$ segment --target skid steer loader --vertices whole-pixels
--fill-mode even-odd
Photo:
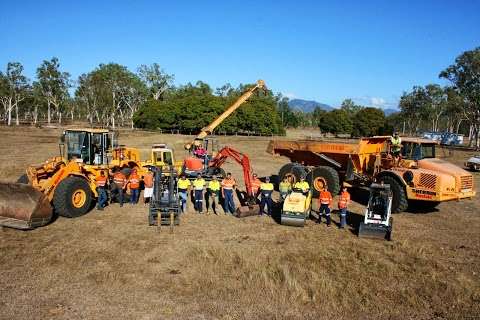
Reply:
[[[73,129],[64,131],[61,137],[60,156],[51,158],[42,163],[28,167],[25,174],[20,177],[16,183],[0,183],[0,225],[20,229],[30,229],[44,225],[51,221],[53,214],[71,218],[80,216],[87,213],[92,207],[94,199],[98,197],[95,180],[102,170],[106,176],[109,176],[109,170],[114,167],[127,168],[141,168],[138,149],[130,148],[115,148],[113,133],[103,129]]]
[[[392,200],[392,193],[390,190],[390,185],[386,184],[379,184],[375,183],[370,186],[370,195],[368,204],[365,212],[364,221],[359,224],[358,231],[358,237],[364,237],[385,239],[390,241],[392,238],[392,220],[391,216]]]

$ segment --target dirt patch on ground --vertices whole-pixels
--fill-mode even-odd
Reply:
[[[470,201],[442,203],[435,212],[396,215],[393,242],[358,239],[351,228],[345,230],[308,223],[304,229],[281,226],[268,217],[253,217],[242,219],[225,216],[186,214],[173,233],[147,225],[147,208],[142,205],[119,207],[115,203],[102,212],[94,211],[78,219],[60,218],[48,226],[27,232],[5,229],[0,232],[0,319],[212,319],[386,319],[475,319],[480,315],[480,203],[477,197]],[[58,129],[8,129],[0,127],[3,138],[0,168],[2,178],[12,181],[19,177],[28,164],[37,163],[58,154]],[[220,144],[229,144],[249,154],[260,176],[275,174],[286,160],[265,153],[268,138],[219,137]],[[120,140],[123,144],[139,147],[145,158],[152,143],[166,142],[174,147],[178,158],[184,157],[183,144],[190,137],[177,135],[165,135],[137,131],[121,133]],[[364,207],[360,202],[352,204],[350,220],[352,224],[361,217]],[[459,165],[472,153],[456,151],[448,159]],[[241,180],[241,169],[232,162],[225,167]],[[476,186],[480,184],[479,174],[475,173]]]

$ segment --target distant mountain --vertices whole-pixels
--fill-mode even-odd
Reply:
[[[296,109],[305,112],[311,112],[317,107],[318,107],[326,111],[331,111],[329,110],[335,109],[327,104],[323,104],[316,101],[305,100],[301,99],[291,99],[293,100],[289,100],[289,105],[292,109]]]
[[[394,113],[400,112],[399,111],[399,110],[391,108],[388,108],[383,110],[386,117],[387,116],[388,116]]]

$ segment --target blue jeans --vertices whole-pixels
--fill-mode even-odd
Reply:
[[[264,212],[265,204],[267,207],[267,214],[270,215],[272,214],[272,210],[273,202],[271,196],[271,192],[269,193],[262,192],[261,196],[260,209],[260,213],[262,216]]]
[[[235,204],[233,198],[233,190],[225,189],[224,190],[224,209],[225,213],[229,213],[229,212],[233,214],[235,211]]]
[[[202,213],[203,209],[203,190],[196,190],[194,191],[195,203],[195,209],[198,213]]]
[[[340,228],[344,228],[346,224],[347,208],[344,208],[340,209]]]
[[[139,194],[140,193],[139,189],[131,189],[130,192],[131,190],[130,203],[132,204],[136,204],[138,202]]]
[[[180,205],[182,213],[185,213],[186,211],[186,207],[187,203],[188,195],[186,190],[179,190]]]
[[[105,188],[97,188],[98,194],[98,195],[97,209],[102,209],[105,207],[107,200],[107,194]]]
[[[319,211],[319,216],[318,220],[319,224],[321,222],[321,218],[323,214],[324,212],[325,214],[327,226],[331,224],[330,209],[328,204],[321,204]]]

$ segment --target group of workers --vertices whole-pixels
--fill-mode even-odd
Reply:
[[[211,180],[207,182],[199,173],[193,181],[188,180],[185,174],[181,175],[177,183],[181,210],[184,214],[187,210],[187,202],[191,191],[195,212],[203,213],[203,202],[206,201],[206,214],[211,208],[214,214],[219,214],[217,207],[220,202],[220,194],[223,199],[223,210],[226,215],[233,215],[235,211],[234,194],[236,182],[231,173],[227,173],[224,179],[220,181],[217,176],[213,175]],[[128,187],[130,191],[130,204],[137,204],[139,200],[141,182],[143,181],[144,189],[144,204],[148,203],[153,193],[153,173],[149,170],[141,180],[135,168],[128,177],[119,168],[115,168],[112,173],[108,174],[111,178],[107,177],[104,171],[100,171],[100,175],[96,179],[96,183],[98,195],[97,210],[103,210],[108,200],[107,190],[109,186],[112,193],[117,195],[117,200],[123,208],[125,192]],[[275,187],[268,176],[263,183],[254,172],[252,177],[250,193],[256,201],[260,195],[260,214],[272,215],[273,207],[272,195]],[[306,196],[310,191],[310,186],[303,175],[293,185],[287,176],[279,184],[280,200],[282,203],[292,191],[300,192]],[[321,223],[322,216],[324,216],[327,226],[331,226],[331,214],[333,198],[326,185],[318,198],[319,213],[317,223]],[[344,186],[339,198],[338,207],[340,214],[340,228],[344,228],[346,224],[347,208],[350,202],[350,195]]]
[[[118,168],[114,168],[111,174],[106,175],[104,171],[100,171],[100,175],[96,177],[96,184],[98,195],[97,210],[103,210],[108,201],[108,196],[107,191],[110,186],[111,193],[115,195],[121,207],[124,205],[125,193],[128,187],[130,191],[130,196],[129,203],[133,205],[138,203],[139,199],[141,183],[143,180],[144,190],[144,203],[147,204],[152,196],[153,192],[153,173],[149,171],[145,175],[142,180],[139,176],[136,169],[132,169],[127,178],[124,172]]]

